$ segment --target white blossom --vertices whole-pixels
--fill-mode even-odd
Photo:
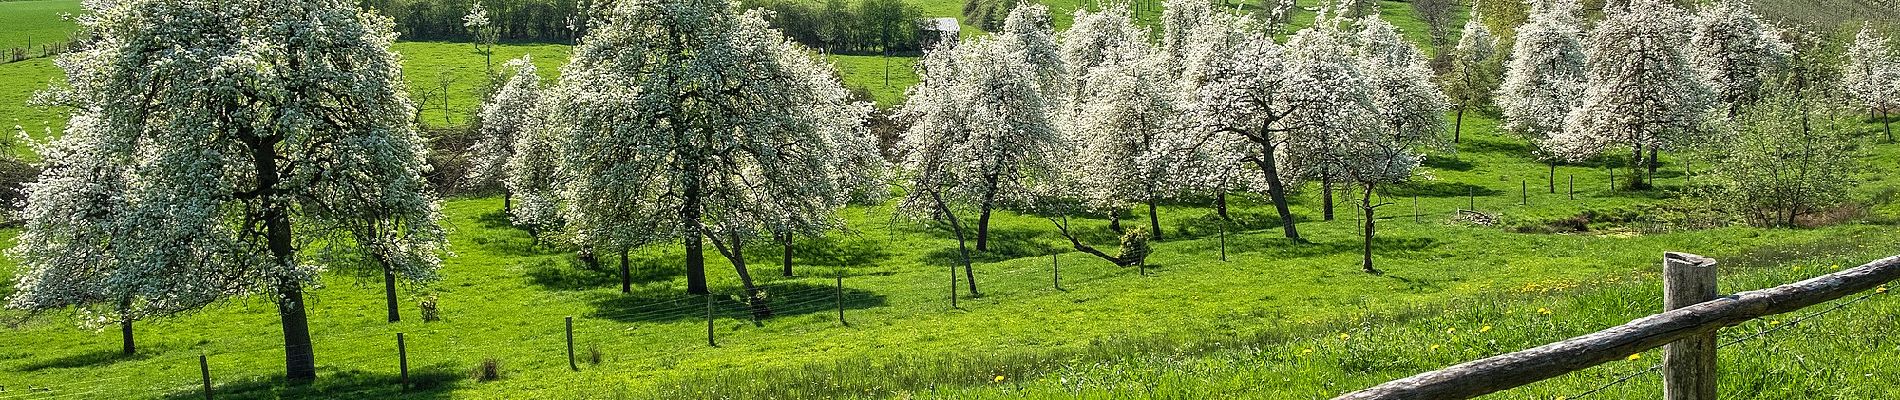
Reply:
[[[1587,65],[1582,44],[1576,5],[1573,0],[1536,0],[1528,22],[1517,29],[1516,40],[1506,66],[1504,78],[1496,94],[1496,102],[1502,112],[1505,129],[1527,139],[1538,148],[1539,158],[1550,159],[1561,158],[1551,139],[1563,131],[1566,118],[1577,105],[1584,91]]]
[[[1711,96],[1689,63],[1681,45],[1688,40],[1690,20],[1682,10],[1658,0],[1635,0],[1627,11],[1614,12],[1593,31],[1587,47],[1588,63],[1586,88],[1580,104],[1568,117],[1565,132],[1553,138],[1567,159],[1575,160],[1589,157],[1616,146],[1626,146],[1636,149],[1669,147],[1689,140],[1703,127]]]
[[[537,109],[540,101],[540,78],[529,54],[505,63],[504,68],[513,69],[514,73],[481,108],[479,112],[481,119],[477,141],[469,149],[470,165],[466,185],[473,187],[489,187],[505,179],[508,161],[514,158],[514,150],[522,135],[540,129],[540,115]]]
[[[1690,61],[1698,76],[1712,91],[1717,101],[1727,104],[1730,116],[1738,114],[1741,108],[1760,98],[1762,88],[1790,59],[1793,47],[1780,39],[1779,31],[1763,21],[1741,0],[1723,0],[1702,9],[1695,18],[1694,29],[1686,48]]]

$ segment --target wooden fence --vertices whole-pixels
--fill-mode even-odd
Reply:
[[[1644,317],[1616,327],[1529,349],[1469,362],[1400,379],[1337,397],[1333,400],[1467,399],[1548,379],[1666,345],[1664,365],[1665,400],[1712,400],[1716,398],[1715,341],[1717,330],[1766,316],[1787,313],[1879,287],[1900,277],[1900,255],[1885,258],[1857,267],[1787,285],[1717,297],[1715,286],[1715,260],[1690,254],[1668,252],[1665,256],[1665,312]]]

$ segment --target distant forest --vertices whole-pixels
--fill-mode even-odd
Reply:
[[[918,50],[920,10],[902,0],[741,0],[741,7],[769,9],[768,21],[793,40],[814,48],[836,53],[858,53],[905,52]],[[612,0],[481,0],[503,41],[571,43],[584,34],[592,9],[604,8]],[[477,0],[361,0],[359,4],[393,18],[403,40],[431,41],[436,40],[464,41],[472,38],[463,26],[463,18]]]

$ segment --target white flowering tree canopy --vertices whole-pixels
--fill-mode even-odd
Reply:
[[[1166,0],[1161,15],[1162,32],[1160,46],[1160,51],[1167,55],[1169,61],[1168,65],[1171,73],[1178,74],[1185,65],[1188,53],[1193,45],[1190,41],[1193,36],[1192,30],[1199,29],[1209,24],[1215,13],[1210,0]]]
[[[1080,151],[1063,152],[1069,166],[1059,172],[1075,176],[1077,184],[1071,194],[1095,211],[1115,212],[1136,203],[1164,197],[1162,179],[1172,173],[1167,166],[1156,164],[1160,136],[1176,129],[1178,118],[1174,101],[1174,87],[1167,73],[1167,55],[1148,43],[1144,30],[1135,26],[1126,4],[1117,4],[1098,13],[1076,12],[1076,25],[1062,35],[1063,58],[1071,76],[1069,80],[1073,95],[1056,119],[1069,147]]]
[[[43,147],[48,177],[30,186],[26,215],[33,216],[11,253],[24,265],[19,294],[9,304],[31,309],[97,301],[76,295],[95,288],[118,301],[133,297],[135,312],[174,312],[218,299],[260,292],[272,295],[283,319],[288,380],[305,381],[315,377],[302,287],[316,283],[319,273],[331,259],[376,260],[388,276],[419,282],[434,281],[444,243],[437,204],[424,179],[426,148],[410,122],[414,107],[405,94],[398,56],[389,50],[393,23],[342,0],[284,1],[135,1],[89,3],[93,16],[82,20],[96,41],[57,60],[67,77],[50,95],[76,110],[67,134]],[[360,258],[301,257],[308,251],[318,254],[358,253]],[[86,289],[60,286],[101,284]]]
[[[741,12],[727,2],[665,0],[618,3],[575,49],[558,82],[546,93],[547,125],[555,140],[553,155],[561,160],[563,218],[578,243],[611,249],[625,249],[671,238],[685,239],[692,254],[700,237],[750,238],[764,232],[821,232],[836,226],[835,213],[845,198],[840,176],[839,130],[858,126],[865,106],[846,103],[843,89],[825,72],[827,67],[812,54],[768,28],[759,11]]]
[[[1035,73],[1039,84],[1050,90],[1055,89],[1064,70],[1061,48],[1053,28],[1053,23],[1047,7],[1037,2],[1021,2],[1013,8],[1006,18],[1003,31],[998,40],[1014,42],[1014,49],[1023,53],[1022,57]],[[1046,90],[1045,94],[1055,94]]]
[[[1584,91],[1587,65],[1582,43],[1576,4],[1571,0],[1540,0],[1535,2],[1528,22],[1517,29],[1517,35],[1495,100],[1502,113],[1505,129],[1527,139],[1538,148],[1539,157],[1549,159],[1560,158],[1550,139],[1563,131],[1566,118],[1577,105]]]
[[[928,53],[919,63],[921,82],[909,89],[906,102],[897,115],[911,124],[901,144],[906,156],[904,163],[909,189],[901,207],[913,215],[941,218],[942,206],[1016,202],[1036,180],[1049,177],[1050,155],[1060,141],[1046,99],[1042,95],[1035,68],[1026,58],[1019,42],[1000,38],[978,40]],[[936,196],[942,196],[943,204],[938,204]]]
[[[1690,18],[1683,10],[1657,0],[1635,0],[1628,10],[1614,12],[1593,31],[1586,51],[1588,63],[1586,87],[1580,104],[1568,117],[1565,131],[1556,138],[1557,146],[1568,159],[1576,160],[1593,156],[1614,146],[1662,148],[1688,140],[1702,128],[1712,96],[1689,62],[1681,44],[1688,41]]]
[[[1456,101],[1461,110],[1482,104],[1488,99],[1498,83],[1497,76],[1492,63],[1497,55],[1497,38],[1475,12],[1463,27],[1459,38],[1453,50],[1453,64],[1447,80],[1447,92],[1454,94],[1452,100]]]
[[[1416,47],[1402,37],[1391,24],[1376,16],[1361,18],[1358,36],[1360,64],[1374,113],[1361,130],[1339,130],[1343,134],[1329,153],[1337,159],[1333,164],[1354,181],[1367,185],[1407,181],[1423,159],[1417,152],[1420,147],[1434,143],[1444,129],[1448,100],[1431,81],[1432,75],[1427,59]]]
[[[1900,60],[1893,51],[1890,38],[1876,31],[1871,24],[1865,24],[1858,32],[1846,51],[1847,63],[1843,70],[1844,86],[1863,106],[1872,109],[1884,109],[1900,107]]]
[[[99,41],[58,61],[68,76],[56,95],[76,109],[73,128],[45,148],[44,163],[54,173],[31,187],[27,215],[37,215],[12,251],[33,276],[68,268],[76,257],[105,257],[105,264],[145,270],[124,275],[161,309],[170,301],[183,304],[312,282],[322,268],[276,249],[272,235],[296,233],[294,247],[354,248],[378,254],[404,279],[433,281],[443,243],[436,204],[423,178],[425,148],[408,119],[414,109],[403,88],[398,56],[387,48],[394,36],[388,19],[361,12],[346,1],[185,2],[128,0],[93,10],[92,27]],[[68,257],[51,257],[87,242],[111,245]],[[28,295],[54,279],[24,278]],[[154,53],[153,48],[192,49]]]
[[[1727,104],[1731,116],[1738,114],[1741,108],[1760,98],[1763,86],[1787,64],[1793,51],[1792,46],[1780,39],[1780,32],[1752,12],[1746,3],[1740,0],[1724,0],[1705,7],[1695,17],[1693,31],[1686,49],[1693,67],[1699,77],[1715,96],[1714,100]]]
[[[1172,50],[1164,49],[1173,65],[1169,79],[1175,93],[1172,102],[1181,117],[1176,119],[1180,128],[1165,130],[1155,137],[1150,165],[1165,166],[1172,172],[1159,175],[1160,192],[1182,194],[1218,194],[1267,190],[1260,171],[1249,169],[1247,159],[1260,153],[1253,143],[1241,135],[1221,134],[1211,131],[1212,125],[1204,125],[1192,119],[1193,112],[1213,112],[1204,108],[1198,111],[1201,90],[1210,83],[1209,78],[1238,79],[1225,74],[1240,61],[1230,53],[1248,46],[1265,45],[1273,47],[1251,47],[1256,51],[1276,57],[1259,61],[1280,62],[1277,46],[1248,30],[1255,25],[1249,20],[1223,13],[1212,13],[1182,20],[1168,19],[1168,23],[1181,25],[1166,30],[1184,36],[1178,40],[1180,48]],[[1199,0],[1177,0],[1182,8],[1207,7]]]
[[[466,185],[473,187],[489,187],[504,180],[507,175],[507,165],[514,157],[515,147],[521,136],[539,129],[541,124],[538,109],[540,98],[540,76],[530,54],[503,64],[505,68],[515,71],[479,110],[481,118],[477,141],[469,148],[470,164]]]

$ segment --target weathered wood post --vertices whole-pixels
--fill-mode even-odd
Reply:
[[[1529,205],[1528,201],[1527,180],[1521,180],[1521,205]]]
[[[565,318],[565,330],[567,355],[570,365],[570,369],[574,371],[578,371],[578,367],[575,360],[573,326],[573,320],[570,315]]]
[[[1686,338],[1666,345],[1664,358],[1665,400],[1716,400],[1717,331],[1712,329],[1707,332]],[[1713,300],[1718,296],[1717,285],[1716,260],[1694,254],[1670,252],[1665,254],[1664,263],[1665,312]]]
[[[398,343],[400,380],[401,386],[404,391],[410,389],[409,372],[409,367],[406,354],[406,342],[404,333],[398,332],[396,336]]]
[[[207,356],[202,354],[201,354],[199,358],[201,370],[203,389],[206,400],[211,400],[213,397],[213,393],[211,379],[209,372]]]
[[[844,326],[849,326],[849,324],[845,318],[845,308],[843,298],[843,293],[842,280],[843,274],[841,271],[836,278],[836,291],[839,322]]]
[[[1475,211],[1475,187],[1471,188],[1468,188],[1468,207],[1467,209]]]
[[[1574,174],[1568,175],[1567,194],[1570,200],[1574,200]]]
[[[712,294],[705,295],[706,300],[707,320],[707,339],[709,347],[717,347],[714,335],[713,298]]]
[[[1417,196],[1415,194],[1412,199],[1413,200],[1414,222],[1417,223],[1421,222],[1419,205]]]

